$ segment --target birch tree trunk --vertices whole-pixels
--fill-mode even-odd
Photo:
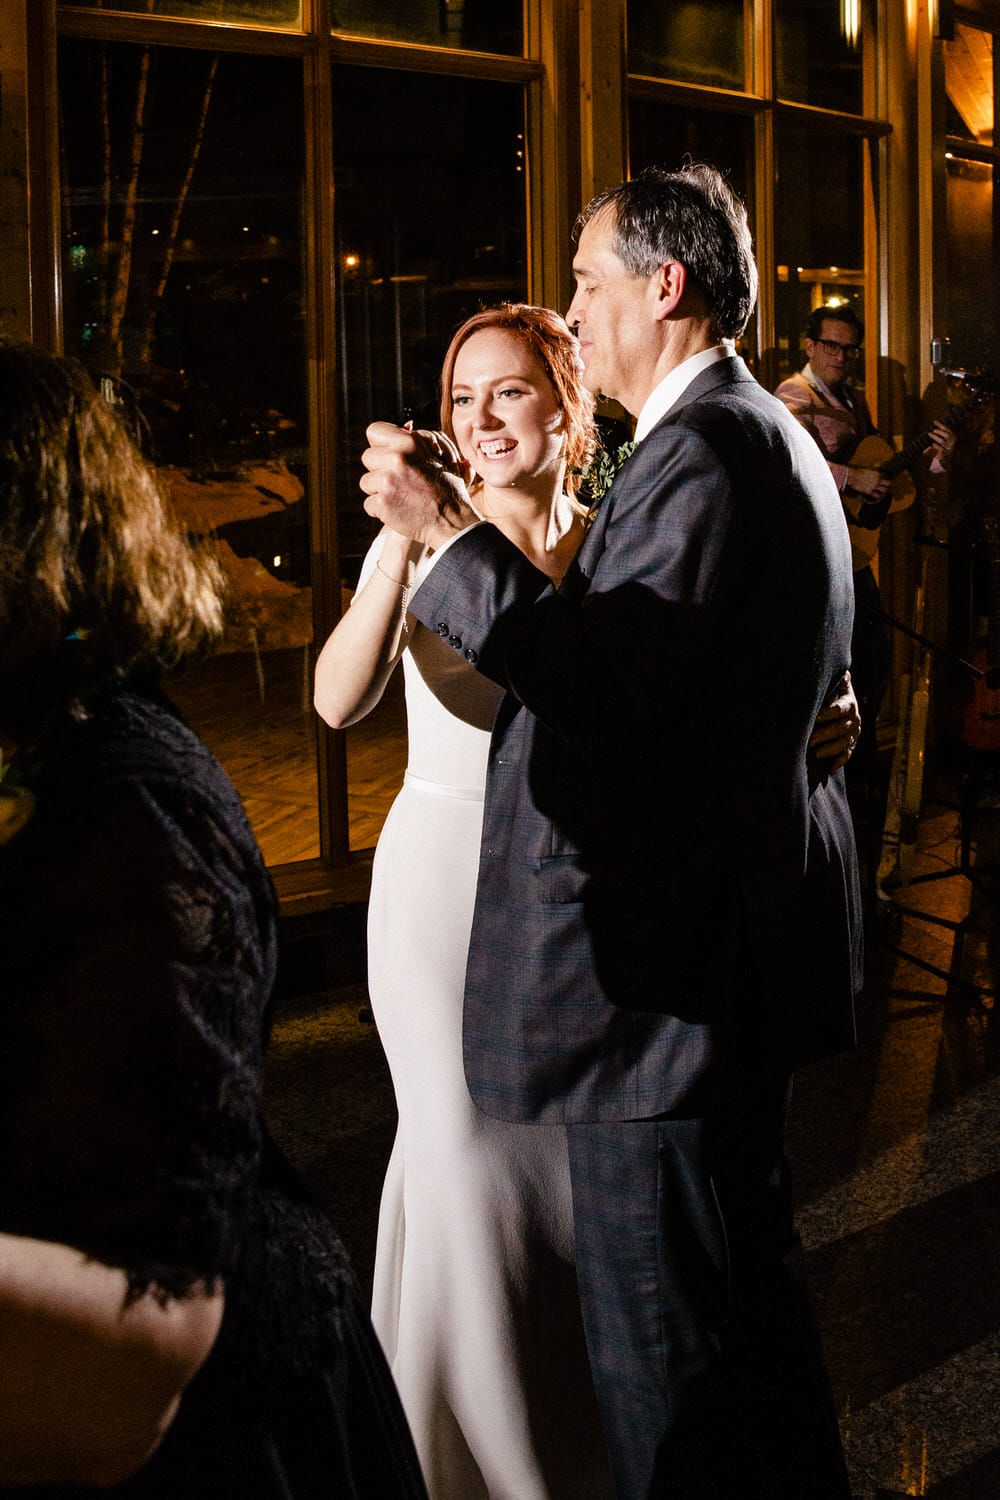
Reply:
[[[145,367],[150,356],[158,311],[165,293],[176,252],[182,215],[192,183],[205,136],[207,118],[218,64],[218,55],[211,58],[200,109],[199,118],[186,170],[173,211],[164,252],[164,257],[160,275],[147,315],[139,353],[139,365]]]

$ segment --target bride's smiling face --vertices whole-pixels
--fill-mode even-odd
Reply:
[[[563,414],[545,369],[531,347],[516,335],[498,328],[486,328],[472,334],[459,349],[454,365],[451,393],[452,423],[460,453],[489,487],[509,486],[547,474],[560,477],[565,445]]]

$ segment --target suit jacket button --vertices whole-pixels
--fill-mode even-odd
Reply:
[[[449,627],[447,622],[443,621],[438,621],[435,628],[437,634],[442,637],[447,637],[449,633]]]
[[[456,635],[449,635],[449,644],[456,649],[461,649],[462,641],[460,637]]]
[[[478,660],[478,654],[473,648],[467,648],[464,654],[469,663],[475,665]]]

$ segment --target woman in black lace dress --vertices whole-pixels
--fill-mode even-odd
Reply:
[[[215,759],[154,688],[155,674],[211,640],[221,622],[216,570],[168,523],[150,470],[80,369],[22,345],[0,347],[0,1056],[0,1489],[63,1496],[100,1490],[165,1500],[341,1500],[416,1500],[425,1493],[402,1413],[342,1247],[271,1143],[261,1117],[261,1065],[275,957],[275,908],[270,882],[234,789]]]

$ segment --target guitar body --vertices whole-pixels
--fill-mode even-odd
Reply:
[[[841,496],[847,513],[854,571],[870,565],[878,547],[881,526],[867,527],[857,524],[866,497],[846,487]],[[894,449],[876,432],[862,439],[849,461],[850,467],[883,469],[898,457]],[[909,472],[904,468],[892,478],[891,499],[887,513],[899,511],[911,505],[917,493],[915,484]]]
[[[990,687],[987,674],[994,670],[988,649],[984,647],[971,655],[971,664],[979,669],[983,675],[975,679],[960,716],[959,731],[963,744],[974,751],[991,752],[1000,752],[1000,686]]]

